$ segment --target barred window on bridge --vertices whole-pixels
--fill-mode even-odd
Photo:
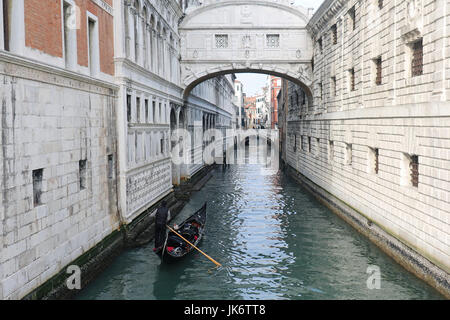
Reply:
[[[215,37],[216,48],[228,48],[228,35],[224,34],[216,34]]]
[[[266,43],[268,48],[278,48],[280,43],[280,40],[279,42],[280,35],[278,34],[268,34],[266,38]]]

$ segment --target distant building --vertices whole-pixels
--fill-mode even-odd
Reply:
[[[243,85],[239,80],[235,80],[234,82],[235,88],[235,103],[237,108],[236,111],[236,129],[243,128],[245,128],[245,117],[244,100],[245,94],[243,91]]]
[[[269,77],[269,91],[268,89],[270,100],[269,104],[270,108],[270,112],[271,128],[275,130],[278,126],[278,102],[277,97],[279,92],[281,88],[281,84],[282,80],[280,77],[270,76]]]

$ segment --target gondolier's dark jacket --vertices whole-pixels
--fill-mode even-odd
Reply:
[[[157,209],[156,216],[155,220],[156,219],[155,223],[158,225],[165,225],[170,218],[170,210],[166,207],[161,207]]]

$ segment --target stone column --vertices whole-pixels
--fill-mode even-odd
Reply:
[[[127,55],[130,60],[135,61],[135,47],[136,49],[135,42],[135,18],[136,10],[131,6],[130,5],[128,12],[128,50]]]
[[[15,0],[10,2],[11,7],[10,10],[11,11],[10,18],[10,37],[9,41],[10,47],[10,51],[17,54],[22,55],[24,54],[25,44],[25,34],[24,11],[24,0]]]
[[[146,36],[147,42],[147,46],[146,48],[147,52],[145,53],[147,58],[147,64],[146,68],[150,70],[152,70],[152,60],[153,56],[152,51],[152,30],[151,25],[147,24],[146,27],[146,31],[147,31]]]

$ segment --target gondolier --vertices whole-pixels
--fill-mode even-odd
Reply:
[[[167,206],[167,202],[163,200],[161,203],[161,207],[157,209],[155,217],[155,246],[154,251],[159,251],[162,247],[164,245],[166,234],[166,225],[169,220],[170,220],[170,211]]]
[[[206,209],[207,203],[205,202],[203,206],[179,225],[173,227],[167,226],[170,230],[166,240],[163,235],[162,246],[154,248],[154,250],[157,255],[166,262],[171,262],[176,261],[183,257],[193,250],[195,249],[199,251],[203,254],[197,247],[203,236],[206,220]]]

